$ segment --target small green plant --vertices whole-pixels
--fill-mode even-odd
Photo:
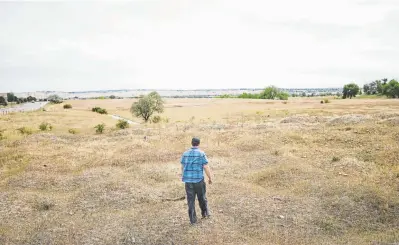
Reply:
[[[103,109],[103,108],[97,111],[99,114],[108,114],[106,109]]]
[[[164,123],[169,123],[169,119],[170,118],[166,117],[162,119]]]
[[[0,129],[0,140],[6,139],[6,137],[4,135],[5,130],[4,129]]]
[[[96,112],[100,109],[102,108],[99,107],[93,107],[92,110],[92,112]]]
[[[324,102],[325,104],[330,103],[329,99],[324,99]]]
[[[101,134],[104,132],[105,128],[105,124],[99,124],[94,127],[96,129],[96,133]]]
[[[332,158],[332,162],[337,162],[341,159],[340,158],[335,156]]]
[[[39,201],[34,205],[36,210],[41,211],[47,211],[54,207],[55,205],[55,204],[47,200],[43,200]]]
[[[129,125],[128,121],[124,120],[119,120],[117,124],[116,125],[117,128],[120,129],[125,129],[129,127]]]
[[[106,109],[98,107],[95,107],[91,109],[93,110],[91,111],[99,113],[100,114],[108,114]]]
[[[72,105],[70,104],[66,104],[62,107],[65,109],[72,109]]]
[[[33,132],[34,131],[30,128],[25,127],[22,127],[17,129],[22,135],[31,135]]]
[[[77,134],[78,132],[78,130],[76,129],[69,129],[68,132],[72,134]]]
[[[39,125],[39,129],[42,131],[47,131],[47,130],[51,131],[53,129],[52,125],[46,122],[44,122]]]
[[[153,116],[151,122],[153,123],[157,123],[161,122],[162,118],[161,117],[157,115],[158,116]]]

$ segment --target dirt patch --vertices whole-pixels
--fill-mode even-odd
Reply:
[[[361,123],[368,121],[372,119],[370,116],[357,114],[352,114],[354,115],[350,115],[338,116],[333,118],[328,121],[328,124],[333,126],[338,125],[358,124]]]
[[[297,115],[289,117],[288,117],[281,120],[280,123],[289,123],[306,124],[315,124],[327,122],[329,118],[327,117],[314,116],[304,115]]]
[[[381,123],[382,123],[390,125],[395,126],[399,125],[399,115],[398,117],[388,118],[390,119],[382,120]]]
[[[388,119],[397,118],[399,117],[399,113],[394,113],[380,112],[382,113],[378,113],[372,116],[379,119]]]

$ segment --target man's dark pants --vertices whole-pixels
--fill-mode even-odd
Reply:
[[[185,183],[185,187],[187,195],[188,208],[188,212],[191,224],[196,223],[197,220],[195,208],[195,197],[197,194],[197,196],[201,210],[202,217],[206,217],[209,216],[208,206],[206,196],[206,185],[204,181],[205,180],[203,180],[198,183]]]

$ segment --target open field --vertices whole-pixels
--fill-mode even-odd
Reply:
[[[0,116],[0,129],[2,137],[0,141],[0,244],[231,244],[399,244],[399,100],[377,99],[333,100],[328,104],[320,104],[320,98],[297,98],[287,102],[259,100],[223,99],[168,99],[162,117],[170,119],[168,123],[131,125],[127,130],[115,130],[116,121],[109,116],[91,112],[92,107],[99,106],[107,109],[109,114],[115,114],[140,122],[128,112],[133,100],[79,100],[67,101],[74,109],[64,110],[61,105],[46,105],[46,111],[41,111]],[[213,217],[193,227],[189,225],[184,187],[178,177],[181,153],[188,148],[192,136],[199,136],[202,140],[201,148],[207,153],[214,176],[214,184],[208,187],[208,200]],[[38,128],[42,122],[48,122],[54,127],[51,131],[41,132]],[[106,130],[104,134],[95,134],[94,126],[105,122]],[[22,135],[16,130],[22,127],[32,128],[32,135]],[[69,129],[76,129],[76,134],[69,134]]]

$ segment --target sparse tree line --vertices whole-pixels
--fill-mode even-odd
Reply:
[[[12,93],[7,93],[7,99],[2,96],[0,96],[0,105],[7,106],[9,102],[10,103],[14,103],[19,104],[30,102],[34,102],[38,100],[35,97],[29,96],[26,98],[19,97],[21,98],[19,98]]]
[[[387,77],[383,79],[374,81],[364,85],[363,88],[364,93],[370,95],[384,95],[388,97],[389,98],[399,98],[399,82],[394,79],[393,79],[388,82],[388,81]]]
[[[388,78],[383,78],[385,79],[378,80],[368,83],[363,86],[363,93],[369,95],[375,95],[386,96],[389,98],[399,98],[399,82],[394,79],[393,79],[388,82]],[[350,83],[350,84],[345,85],[343,89],[343,97],[344,99],[349,98],[356,97],[356,95],[361,95],[362,91],[358,85],[354,83]]]
[[[266,88],[260,93],[253,93],[255,94],[249,93],[244,93],[238,96],[238,98],[247,99],[262,99],[281,100],[288,100],[289,94],[285,92],[274,86],[270,86]],[[226,95],[222,96],[218,97],[220,98],[230,98],[230,96]]]

